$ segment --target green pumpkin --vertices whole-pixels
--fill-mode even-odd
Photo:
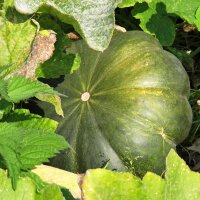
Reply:
[[[163,49],[156,39],[146,33],[138,31],[131,31],[133,32],[119,33],[114,36],[108,49],[103,52],[98,52],[91,49],[82,41],[75,42],[71,48],[71,52],[78,52],[81,57],[81,68],[74,73],[66,76],[64,81],[55,89],[69,97],[61,99],[65,117],[57,117],[53,108],[45,108],[46,116],[55,119],[59,121],[58,133],[64,136],[70,144],[72,148],[62,153],[53,161],[53,165],[73,172],[85,172],[86,169],[93,168],[105,167],[109,169],[123,171],[131,171],[140,176],[144,175],[147,171],[151,171],[161,174],[165,168],[165,159],[170,149],[175,147],[186,138],[189,132],[192,120],[192,115],[191,108],[188,102],[189,90],[190,89],[188,76],[178,59],[173,55]]]

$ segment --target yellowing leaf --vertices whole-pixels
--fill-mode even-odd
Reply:
[[[0,19],[1,23],[0,24],[0,78],[4,77],[16,69],[21,67],[28,57],[30,53],[33,40],[34,40],[36,34],[37,28],[31,21],[32,20],[27,20],[26,22],[22,23],[18,23],[14,24],[8,21],[6,21],[1,18]]]
[[[58,95],[48,94],[39,94],[35,96],[39,99],[39,100],[47,102],[52,104],[53,105],[54,105],[55,110],[57,114],[62,116],[63,117],[64,117],[64,113],[62,109],[61,100],[59,96]]]

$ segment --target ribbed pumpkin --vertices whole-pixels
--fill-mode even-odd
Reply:
[[[73,148],[62,153],[53,161],[53,165],[74,172],[84,172],[86,169],[104,167],[115,170],[124,171],[131,171],[140,176],[144,175],[147,171],[151,171],[161,174],[165,168],[165,158],[171,148],[175,148],[177,144],[184,140],[188,134],[191,125],[192,117],[191,107],[188,102],[189,90],[189,82],[187,74],[178,59],[173,55],[163,49],[156,39],[146,33],[138,31],[131,31],[133,32],[119,33],[114,36],[108,49],[103,52],[98,52],[91,49],[82,41],[75,42],[71,48],[71,52],[78,52],[81,57],[81,68],[74,73],[66,76],[64,81],[55,89],[69,97],[61,99],[65,117],[57,117],[52,108],[45,108],[46,116],[57,120],[60,122],[58,130],[59,134],[63,135]]]

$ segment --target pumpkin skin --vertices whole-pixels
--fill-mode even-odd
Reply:
[[[90,168],[97,168],[106,166],[109,169],[123,171],[130,171],[137,175],[143,176],[148,170],[159,174],[163,173],[165,166],[165,158],[171,148],[174,148],[187,137],[191,126],[192,118],[192,112],[188,100],[190,86],[187,74],[178,59],[173,55],[163,49],[156,39],[146,33],[138,31],[131,31],[133,32],[119,33],[114,36],[108,49],[103,52],[98,52],[88,48],[86,44],[82,41],[75,42],[71,48],[71,52],[78,52],[81,57],[81,68],[74,73],[66,76],[64,81],[55,89],[69,97],[61,99],[65,117],[63,118],[56,116],[55,112],[50,108],[45,108],[45,115],[60,122],[57,132],[64,136],[72,148],[63,152],[57,157],[52,162],[54,166],[73,172],[84,172]],[[87,100],[88,96],[85,92],[90,94],[89,100]]]

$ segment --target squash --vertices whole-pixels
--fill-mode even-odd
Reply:
[[[103,52],[98,52],[91,49],[82,41],[78,41],[74,43],[70,50],[72,52],[78,52],[81,57],[81,65],[79,69],[71,75],[67,75],[64,80],[56,89],[68,97],[62,97],[62,104],[65,117],[63,118],[56,116],[55,112],[49,107],[45,108],[46,116],[59,121],[58,133],[64,136],[71,146],[71,149],[63,152],[53,160],[52,164],[57,167],[74,172],[84,172],[90,168],[104,168],[122,171],[130,171],[137,175],[142,176],[148,171],[155,172],[159,174],[163,173],[165,166],[165,159],[168,152],[187,137],[191,126],[192,118],[192,112],[188,100],[190,86],[188,77],[186,72],[179,61],[175,56],[164,50],[156,39],[146,33],[138,31],[130,31],[132,32],[119,33],[114,36],[108,49]]]

